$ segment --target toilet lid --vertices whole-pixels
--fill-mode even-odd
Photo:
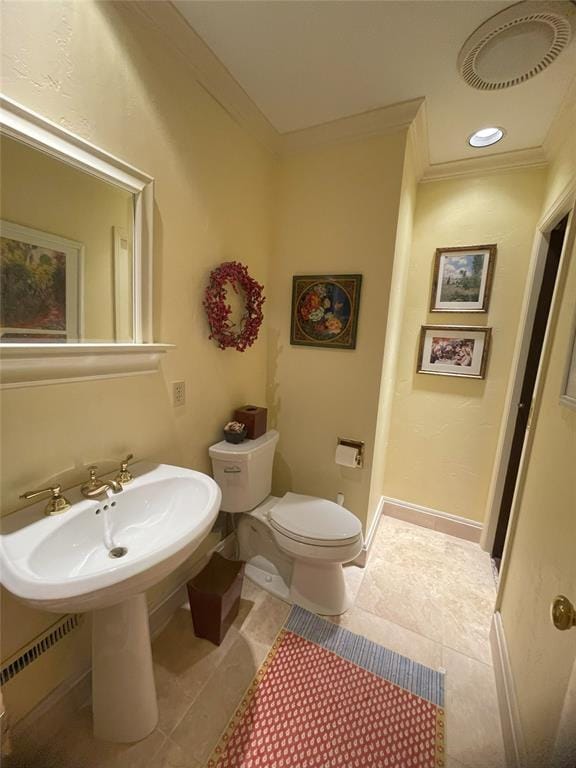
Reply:
[[[344,544],[356,540],[361,533],[361,524],[358,518],[345,508],[331,501],[315,497],[297,494],[289,492],[270,510],[269,517],[270,524],[282,532],[315,542],[328,541],[338,544]]]

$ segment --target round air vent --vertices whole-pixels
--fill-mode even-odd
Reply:
[[[548,67],[568,45],[572,36],[576,12],[572,3],[560,0],[556,2],[520,2],[500,12],[483,23],[467,40],[461,50],[458,59],[458,68],[465,81],[472,87],[482,90],[498,90],[517,85],[533,77]]]

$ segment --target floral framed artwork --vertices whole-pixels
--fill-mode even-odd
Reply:
[[[6,221],[0,221],[0,279],[1,293],[0,316],[0,342],[75,342],[81,340],[83,333],[82,294],[83,244],[79,242]]]
[[[344,275],[302,275],[293,277],[291,329],[290,344],[297,345],[342,349],[355,349],[362,278],[361,274],[348,274]]]
[[[496,244],[465,247],[442,248],[436,249],[430,312],[487,312],[492,286],[497,249]]]
[[[491,328],[475,326],[427,325],[421,327],[417,372],[422,373],[480,379],[485,379],[486,368],[491,336]]]

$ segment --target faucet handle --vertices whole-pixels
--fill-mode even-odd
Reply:
[[[100,488],[102,482],[97,476],[98,465],[92,465],[87,468],[89,473],[89,479],[81,488],[82,493],[85,495],[84,491],[92,491],[95,489]]]
[[[24,494],[21,494],[20,498],[25,499],[32,499],[36,497],[50,492],[52,495],[45,508],[45,514],[49,516],[55,515],[65,511],[70,508],[71,504],[61,493],[62,487],[60,484],[48,487],[48,488],[25,492]]]
[[[121,469],[124,470],[127,468],[128,462],[134,458],[134,456],[131,452],[121,463]]]
[[[96,465],[92,465],[88,467],[89,476],[89,480],[87,484],[90,487],[95,487],[100,484],[97,478],[97,474],[98,466]]]
[[[123,485],[133,480],[133,476],[128,469],[128,462],[135,457],[133,454],[129,454],[122,462],[121,460],[120,468],[115,480]]]

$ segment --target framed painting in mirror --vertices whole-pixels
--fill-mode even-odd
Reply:
[[[0,340],[24,343],[47,342],[60,343],[81,341],[83,334],[82,281],[84,244],[67,238],[10,222],[0,220],[0,282],[1,292],[0,315]]]

